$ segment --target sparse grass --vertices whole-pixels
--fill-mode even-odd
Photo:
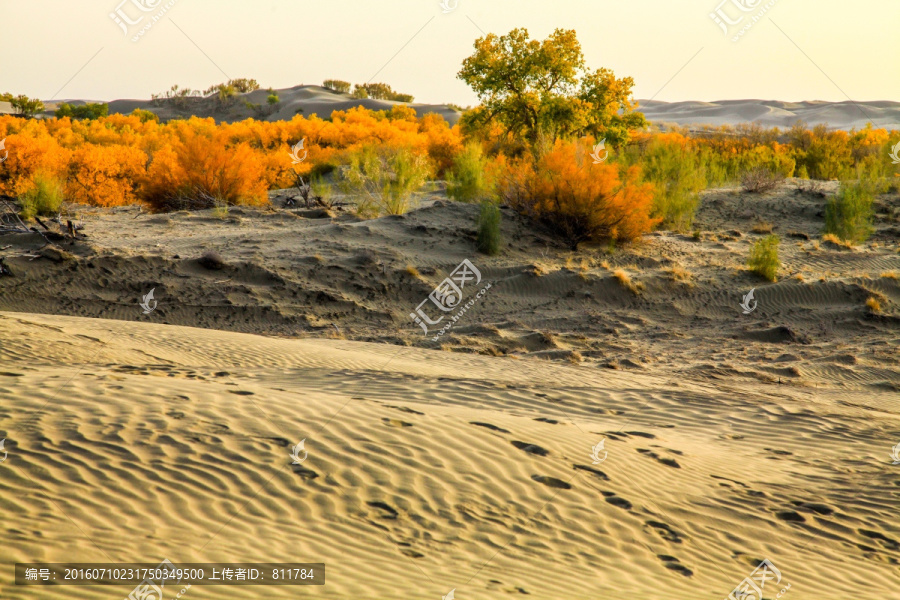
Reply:
[[[693,240],[698,241],[702,240],[702,234],[699,230],[695,230],[694,232],[693,230],[692,236]]]
[[[851,249],[853,248],[853,244],[849,241],[843,240],[836,235],[830,233],[826,233],[821,240],[824,242],[830,242],[839,246]]]
[[[880,277],[886,279],[896,279],[900,278],[900,276],[897,271],[885,271],[880,274]]]
[[[572,351],[567,357],[569,361],[574,364],[580,364],[583,360],[583,356],[577,351]]]
[[[802,274],[804,273],[796,273],[798,274],[794,275],[794,279],[799,280],[797,281],[804,282],[805,280],[805,276]]]
[[[873,314],[880,314],[882,310],[881,304],[879,300],[874,296],[870,296],[866,301],[866,305]]]
[[[411,265],[407,265],[405,271],[409,275],[414,278],[419,280],[423,280],[423,278],[418,270],[415,266]]]
[[[621,269],[617,269],[613,273],[614,278],[624,287],[636,295],[640,294],[644,286],[639,282],[633,282],[628,273]]]
[[[611,267],[608,261],[604,260],[600,262],[600,267],[605,268],[603,269],[609,270],[612,268]]]
[[[775,281],[781,264],[779,260],[778,253],[779,238],[775,235],[770,235],[755,242],[751,248],[747,264],[752,272],[761,276],[770,281]]]
[[[58,213],[64,200],[63,184],[57,179],[44,173],[37,173],[33,179],[34,187],[20,196],[18,200],[20,205],[20,214],[22,218],[27,219],[37,216],[50,216]]]
[[[773,224],[768,222],[761,221],[752,226],[751,232],[757,234],[771,234],[773,230]]]
[[[688,284],[692,284],[693,274],[679,265],[676,265],[666,270],[672,280]]]
[[[227,204],[218,204],[211,210],[211,217],[219,219],[223,219],[227,217],[229,213],[228,206]]]

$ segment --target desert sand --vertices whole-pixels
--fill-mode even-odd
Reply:
[[[813,101],[796,102],[744,99],[738,100],[723,100],[712,102],[687,101],[677,102],[664,102],[656,100],[639,101],[642,111],[648,120],[659,125],[667,124],[693,128],[704,125],[735,125],[743,123],[755,123],[767,128],[772,127],[789,128],[801,120],[811,126],[823,124],[832,129],[861,129],[871,122],[875,128],[900,129],[900,102],[890,101],[849,101],[839,102]]]
[[[891,464],[890,449],[900,441],[900,299],[897,206],[881,202],[878,231],[866,245],[851,249],[820,240],[822,195],[796,179],[776,191],[752,197],[735,188],[705,192],[694,236],[661,232],[632,247],[567,249],[504,209],[505,254],[491,259],[474,253],[475,206],[447,203],[439,187],[421,195],[418,211],[364,222],[344,213],[279,208],[290,191],[272,193],[274,208],[150,215],[135,209],[77,209],[85,237],[47,247],[39,234],[0,237],[1,253],[13,275],[0,278],[0,429],[9,456],[0,466],[3,536],[0,561],[161,562],[326,562],[325,587],[193,587],[186,598],[440,598],[454,588],[456,599],[723,598],[764,558],[774,562],[794,599],[893,598],[900,582],[900,467]],[[493,288],[436,344],[408,316],[462,259],[470,259]],[[782,236],[783,272],[777,284],[759,281],[742,266],[763,220]],[[5,570],[0,573],[1,598],[121,598],[131,588],[15,587]],[[137,304],[152,287],[159,306],[146,315]],[[290,448],[303,439],[309,458],[292,466]],[[746,316],[738,303],[754,287],[758,308]],[[864,306],[873,294],[883,299],[881,315]],[[630,275],[632,290],[614,276],[619,268]],[[604,440],[597,465],[591,449]]]

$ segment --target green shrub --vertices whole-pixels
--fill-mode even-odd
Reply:
[[[642,167],[642,180],[653,183],[656,188],[652,216],[661,219],[661,227],[669,228],[676,231],[690,231],[700,201],[699,193],[706,185],[705,171],[698,155],[682,145],[654,140],[646,149],[638,160]]]
[[[480,211],[477,222],[477,249],[481,252],[488,255],[496,255],[500,253],[502,245],[502,237],[500,228],[501,218],[501,213],[498,205],[490,200],[482,200]]]
[[[872,224],[874,215],[873,205],[877,186],[872,182],[864,179],[857,182],[842,182],[840,189],[837,194],[828,198],[826,202],[825,219],[825,232],[835,235],[845,241],[857,243],[864,242],[874,231]]]
[[[143,124],[149,121],[154,121],[159,122],[159,117],[154,113],[150,111],[138,108],[134,110],[131,114],[138,117]]]
[[[203,94],[208,97],[214,96],[218,104],[223,105],[227,105],[232,103],[239,90],[230,82],[229,83],[219,84],[209,87]]]
[[[79,106],[74,106],[68,103],[64,103],[59,106],[55,112],[55,117],[60,118],[67,117],[80,120],[94,120],[99,118],[108,116],[109,106],[105,103],[89,103]]]
[[[274,105],[279,103],[280,102],[280,98],[277,93],[270,93],[267,97],[267,103],[270,105]]]
[[[63,184],[57,179],[49,175],[38,172],[33,178],[34,187],[17,198],[21,207],[20,214],[25,219],[32,218],[37,215],[44,216],[50,216],[58,213],[64,200]]]
[[[378,147],[369,144],[347,155],[347,164],[342,166],[340,186],[345,193],[358,195],[357,211],[360,216],[378,216],[384,214],[397,215],[406,213],[411,206],[413,193],[422,186],[431,174],[431,169],[426,157],[408,148],[388,148]]]
[[[474,202],[482,200],[488,195],[490,191],[485,172],[487,167],[487,160],[483,153],[481,145],[470,141],[455,158],[453,166],[448,175],[447,193],[450,198],[463,202]]]
[[[777,235],[769,235],[755,242],[751,248],[750,255],[747,264],[751,271],[761,276],[770,281],[775,281],[781,264],[778,257],[778,253],[779,239]]]

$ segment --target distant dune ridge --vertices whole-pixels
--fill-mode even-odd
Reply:
[[[639,100],[639,109],[652,123],[663,126],[675,125],[689,127],[708,125],[716,126],[755,122],[766,127],[787,128],[802,120],[810,126],[825,124],[834,129],[860,129],[871,121],[875,127],[900,130],[900,102],[888,101],[855,102],[851,101],[836,102],[814,101],[793,102],[749,99],[739,100],[666,102],[655,100]],[[289,88],[274,90],[281,102],[270,113],[262,117],[243,103],[250,102],[268,109],[266,101],[269,92],[265,89],[238,95],[231,106],[223,108],[210,98],[179,110],[170,101],[159,107],[150,100],[125,99],[109,101],[109,112],[127,114],[138,108],[154,112],[164,120],[191,116],[212,117],[221,122],[232,122],[250,118],[269,121],[290,120],[297,112],[307,117],[314,114],[327,119],[333,111],[362,106],[374,110],[388,110],[401,103],[387,100],[361,99],[317,85],[300,85]],[[411,103],[419,115],[431,112],[441,114],[453,126],[462,114],[447,104]],[[49,117],[62,101],[46,103]],[[67,100],[74,105],[85,104],[84,100]]]
[[[176,110],[169,101],[160,107],[154,106],[151,100],[116,100],[109,103],[109,113],[129,113],[138,108],[152,111],[165,120],[186,116],[192,111],[202,117],[212,116],[218,121],[231,122],[253,117],[265,121],[291,120],[302,109],[301,115],[308,117],[315,113],[321,118],[329,118],[334,110],[345,110],[358,106],[362,106],[374,110],[390,110],[392,107],[403,103],[389,100],[365,99],[353,98],[350,94],[338,92],[316,85],[299,85],[291,88],[274,90],[280,100],[273,113],[261,118],[243,103],[250,102],[268,108],[267,104],[268,90],[262,88],[253,92],[237,95],[235,102],[227,109],[216,108],[213,100],[202,102],[200,111],[188,110]],[[452,124],[456,124],[460,113],[444,104],[432,104],[410,103],[419,115],[432,112],[440,114]]]
[[[690,101],[666,102],[651,100],[639,100],[640,109],[649,121],[658,124],[671,124],[688,127],[703,125],[735,125],[741,123],[755,122],[765,127],[787,128],[802,120],[810,126],[825,124],[834,129],[861,129],[870,121],[875,128],[900,129],[900,102],[884,101],[860,102],[847,101],[841,102],[808,101],[800,102],[789,102],[770,100],[726,100],[711,102]]]

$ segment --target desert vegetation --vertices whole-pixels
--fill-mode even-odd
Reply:
[[[747,263],[749,270],[769,281],[776,281],[779,270],[781,266],[778,250],[780,241],[777,235],[769,235],[753,243]]]
[[[353,196],[358,214],[365,217],[403,213],[415,205],[416,192],[429,178],[445,179],[450,199],[482,205],[476,222],[479,249],[492,254],[500,247],[498,203],[504,203],[553,232],[573,249],[583,242],[631,242],[655,227],[690,233],[703,189],[737,184],[748,196],[775,189],[787,176],[811,180],[805,192],[823,199],[824,232],[842,243],[862,243],[871,234],[877,196],[887,190],[892,171],[889,148],[900,141],[900,132],[871,128],[847,132],[798,124],[786,132],[752,125],[661,130],[650,128],[632,97],[633,80],[603,68],[588,68],[574,30],[557,30],[545,40],[532,40],[524,28],[504,35],[489,34],[479,39],[457,75],[478,94],[480,105],[465,110],[458,125],[450,126],[439,114],[419,114],[404,104],[382,112],[359,108],[333,112],[329,118],[297,115],[289,121],[220,123],[195,117],[160,123],[157,115],[145,110],[109,115],[107,104],[59,105],[54,117],[37,120],[0,116],[0,134],[10,154],[0,173],[0,194],[19,199],[23,214],[32,214],[48,196],[96,206],[117,206],[140,202],[157,211],[267,204],[267,190],[316,183],[316,197],[324,197],[331,188],[323,178]],[[203,100],[230,106],[236,95],[261,89],[255,79],[239,78],[211,86],[203,92],[175,86],[152,100],[182,108]],[[411,102],[413,98],[382,83],[356,84],[329,78],[324,87],[359,97]],[[3,93],[24,118],[44,110],[39,100]],[[764,242],[753,270],[772,278],[771,242]],[[266,105],[252,105],[259,117],[279,109],[280,96],[269,88]],[[840,191],[828,198],[815,180],[840,179]],[[296,165],[289,149],[303,139],[306,158]],[[752,231],[770,234],[772,226],[758,223]]]
[[[499,206],[495,202],[488,200],[484,200],[481,204],[478,220],[477,243],[477,247],[480,252],[489,255],[499,255],[503,244],[500,226],[502,217]]]

